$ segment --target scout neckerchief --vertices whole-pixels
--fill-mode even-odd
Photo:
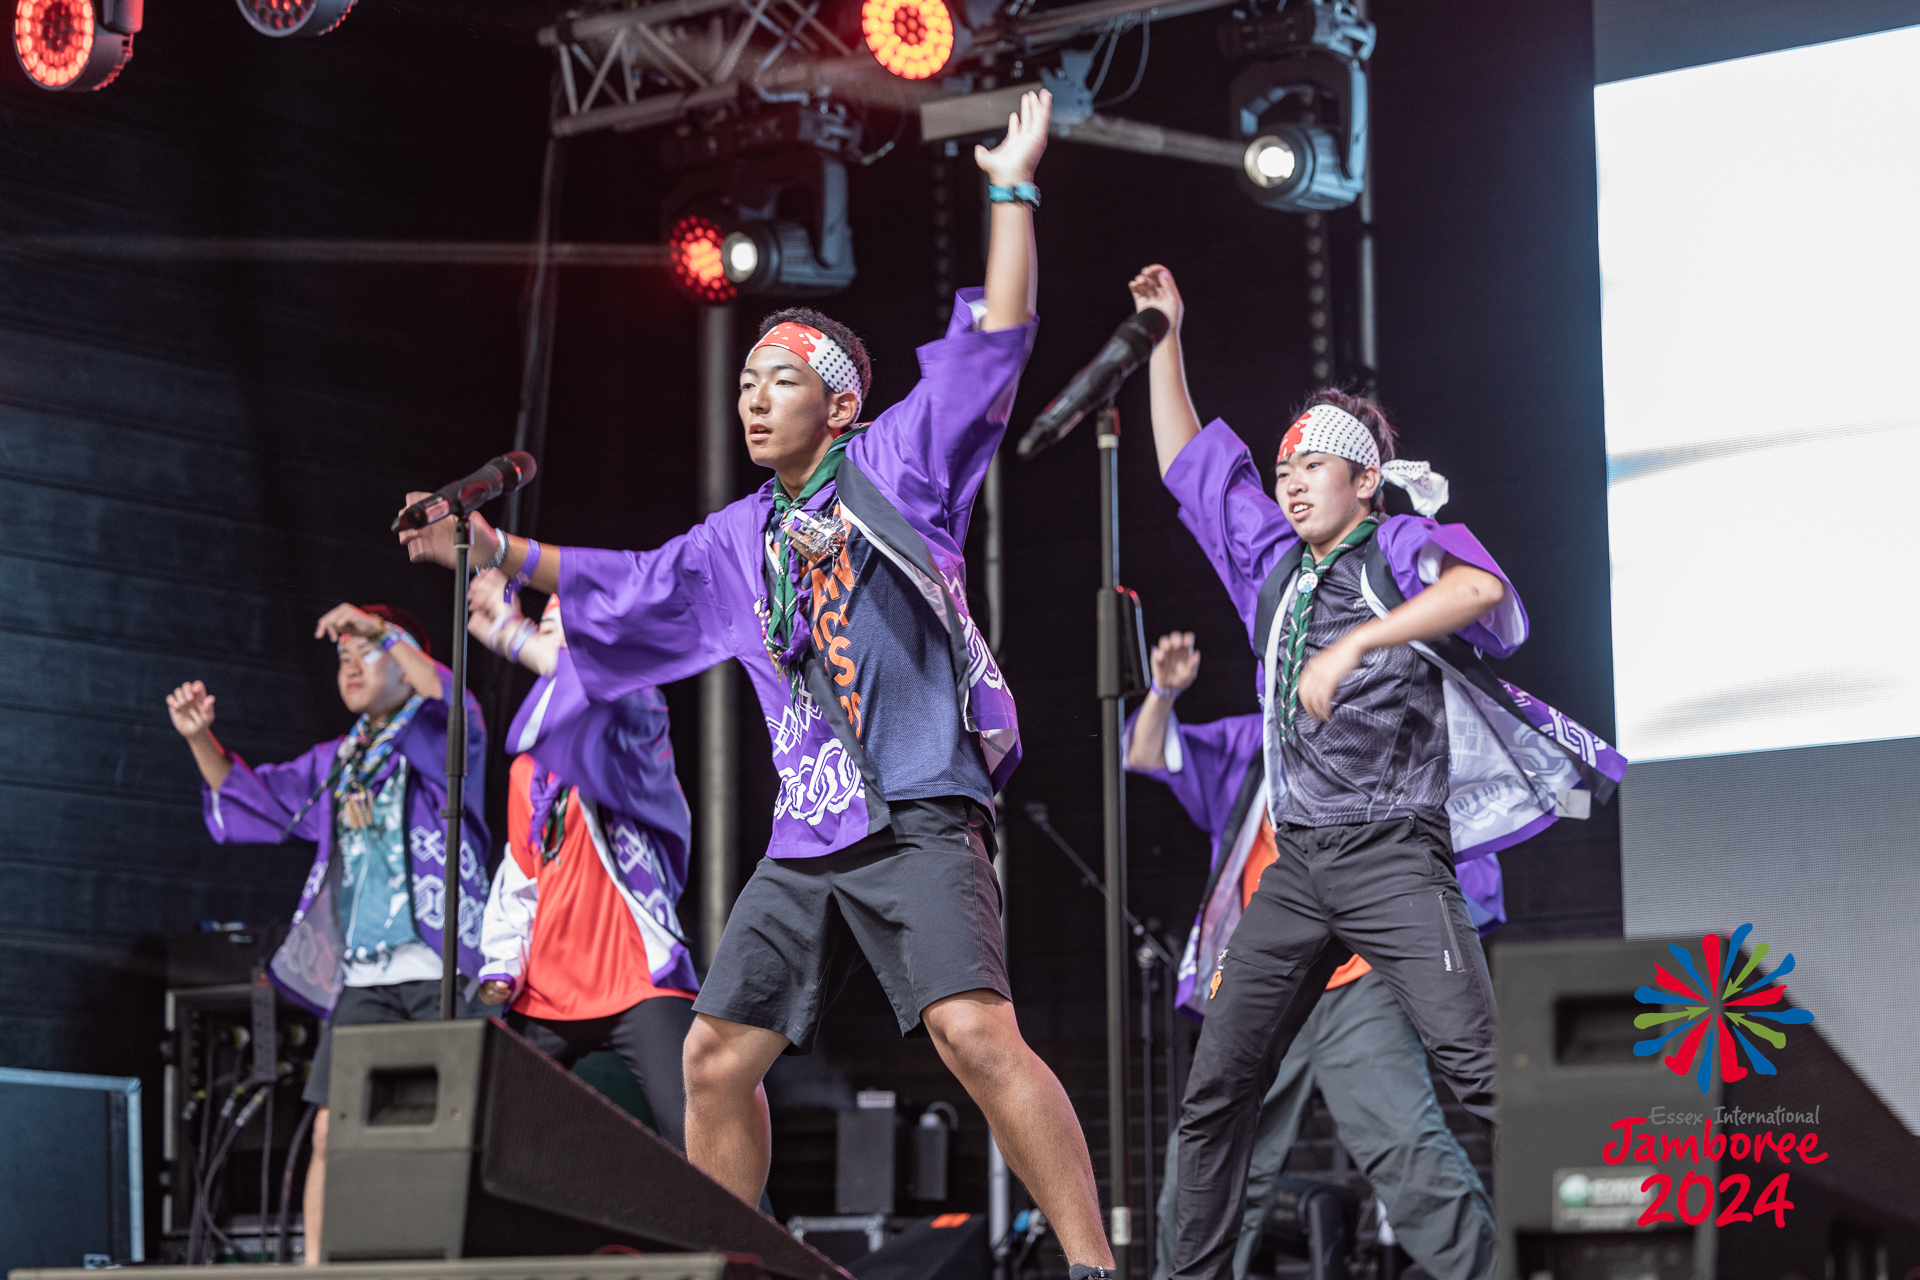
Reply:
[[[775,482],[772,509],[766,529],[766,553],[763,566],[768,594],[763,620],[764,642],[777,668],[785,674],[796,691],[801,687],[799,662],[809,646],[811,631],[811,583],[808,569],[814,561],[838,551],[837,528],[804,508],[834,478],[853,438],[865,431],[864,427],[845,431],[832,443],[798,495],[788,498],[783,486]]]
[[[361,715],[336,752],[335,761],[327,778],[300,807],[283,829],[283,836],[290,831],[321,796],[331,790],[339,804],[337,812],[347,826],[357,829],[369,825],[373,819],[370,785],[390,758],[397,741],[424,702],[424,698],[415,694],[382,725],[376,726],[369,715]]]
[[[1281,742],[1292,739],[1299,709],[1298,686],[1306,655],[1307,634],[1318,589],[1334,564],[1345,552],[1366,542],[1376,531],[1376,517],[1368,516],[1319,562],[1315,562],[1311,548],[1303,546],[1300,571],[1290,611],[1286,648],[1281,661],[1281,675],[1279,723]]]
[[[555,859],[563,844],[572,788],[556,775],[540,767],[536,761],[529,787],[531,811],[527,841],[529,847],[537,851],[543,865]]]

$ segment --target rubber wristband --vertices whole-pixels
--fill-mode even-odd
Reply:
[[[502,615],[489,632],[484,643],[491,650],[497,653],[501,650],[495,643],[501,631],[518,616],[517,611],[503,611]]]
[[[507,534],[501,531],[495,530],[496,545],[495,555],[486,567],[492,569],[499,569],[504,564],[509,546]]]
[[[529,619],[523,618],[521,629],[510,646],[507,656],[509,661],[518,662],[522,651],[525,646],[538,631],[538,627]]]
[[[1157,681],[1150,681],[1150,689],[1152,693],[1170,702],[1177,699],[1182,690],[1169,690],[1159,685]]]
[[[510,603],[518,593],[528,587],[532,575],[540,560],[542,543],[528,537],[526,555],[520,568],[510,581],[505,593],[505,599]]]
[[[382,633],[377,642],[381,650],[390,652],[400,641],[401,637],[399,631],[389,624],[383,627]]]
[[[1040,209],[1041,197],[1039,189],[1032,182],[1023,182],[1006,186],[989,183],[988,196],[991,203],[1022,203],[1034,210]]]

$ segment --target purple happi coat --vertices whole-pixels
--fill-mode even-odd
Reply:
[[[1262,716],[1249,714],[1188,726],[1170,714],[1165,741],[1165,768],[1127,770],[1166,783],[1194,823],[1210,834],[1211,874],[1177,970],[1175,1006],[1196,1019],[1204,1018],[1206,1000],[1197,990],[1202,955],[1211,971],[1242,913],[1241,880],[1259,828],[1265,818],[1264,789],[1250,772],[1262,770]],[[1483,937],[1506,920],[1501,872],[1497,855],[1491,854],[1459,864],[1456,873],[1472,922]],[[1122,751],[1129,751],[1138,711],[1126,723]]]
[[[757,607],[765,607],[764,535],[777,479],[651,552],[563,549],[559,576],[568,642],[582,685],[594,700],[612,700],[642,687],[685,678],[733,657],[744,665],[761,703],[780,780],[768,857],[820,856],[846,847],[886,824],[889,816],[861,747],[828,689],[817,659],[809,663],[808,684],[798,697],[767,654]],[[916,581],[933,622],[947,632],[964,724],[977,735],[994,788],[1002,787],[1021,757],[1013,697],[967,610],[964,547],[973,501],[1001,439],[1036,328],[1033,323],[989,333],[977,330],[982,289],[959,293],[946,337],[918,348],[922,380],[849,444],[838,478],[814,505],[834,499],[868,539]]]
[[[280,844],[291,838],[314,841],[318,848],[287,937],[270,962],[269,976],[290,998],[324,1016],[330,1014],[342,987],[344,939],[336,908],[340,877],[332,857],[334,796],[325,793],[295,820],[295,815],[328,778],[344,736],[318,744],[292,761],[255,767],[232,754],[233,768],[218,792],[203,784],[203,815],[208,831],[217,843]],[[442,952],[444,908],[446,768],[448,705],[444,699],[425,699],[373,784],[383,786],[404,757],[408,766],[405,813],[415,923],[422,943],[437,953]],[[486,733],[478,702],[467,693],[468,757],[460,862],[460,971],[471,978],[480,972],[480,925],[488,890],[484,861],[490,838],[484,817]],[[436,664],[444,690],[453,688],[452,672]]]
[[[1455,634],[1463,649],[1417,643],[1412,646],[1442,672],[1449,739],[1449,816],[1457,863],[1465,863],[1524,841],[1564,816],[1585,818],[1592,799],[1608,800],[1629,764],[1610,745],[1568,717],[1485,671],[1480,656],[1507,657],[1527,638],[1528,620],[1515,590],[1495,561],[1464,525],[1443,525],[1425,517],[1395,516],[1381,522],[1374,540],[1393,578],[1377,593],[1362,579],[1375,614],[1388,613],[1393,592],[1409,600],[1437,578],[1446,554],[1498,576],[1506,587],[1505,599],[1489,613]],[[1183,448],[1165,474],[1165,483],[1180,504],[1180,515],[1217,571],[1244,623],[1262,667],[1260,695],[1264,707],[1273,693],[1285,609],[1272,612],[1272,624],[1261,634],[1262,593],[1277,576],[1300,560],[1302,544],[1255,468],[1246,445],[1218,418]],[[1284,794],[1285,778],[1269,778],[1270,798],[1276,806]]]
[[[647,685],[611,702],[590,702],[578,678],[570,648],[561,647],[554,671],[536,681],[509,728],[507,746],[511,754],[530,753],[538,765],[532,785],[532,829],[540,831],[551,809],[570,785],[586,804],[589,826],[639,931],[647,953],[650,979],[657,988],[697,992],[699,985],[677,915],[677,904],[687,882],[691,829],[690,812],[676,775],[665,701],[658,689]],[[509,853],[499,867],[485,929],[488,964],[482,978],[518,983],[524,975],[524,952],[532,933],[533,911],[520,908],[521,901],[537,901],[537,888]]]

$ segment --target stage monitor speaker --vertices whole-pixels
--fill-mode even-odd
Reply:
[[[915,1222],[875,1251],[851,1264],[850,1269],[857,1280],[989,1280],[994,1270],[989,1234],[986,1214],[951,1213]]]
[[[495,1020],[461,1020],[337,1028],[333,1037],[323,1262],[582,1254],[613,1245],[643,1250],[725,1251],[756,1254],[768,1273],[791,1280],[846,1280],[846,1272],[689,1164],[679,1151]]]

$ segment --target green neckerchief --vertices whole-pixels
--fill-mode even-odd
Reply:
[[[799,626],[802,600],[811,594],[805,587],[805,564],[795,553],[786,524],[789,513],[803,508],[836,476],[851,440],[864,432],[865,427],[843,431],[830,446],[798,494],[790,498],[777,480],[774,486],[773,505],[766,530],[767,552],[762,566],[769,597],[764,633],[766,644],[777,665],[793,679],[810,634],[811,622]]]
[[[1318,589],[1333,565],[1345,552],[1366,542],[1376,531],[1376,517],[1368,516],[1319,562],[1315,562],[1311,548],[1303,546],[1299,573],[1290,610],[1289,629],[1283,662],[1279,713],[1280,739],[1283,743],[1293,737],[1299,708],[1298,685],[1306,654],[1307,634]]]

